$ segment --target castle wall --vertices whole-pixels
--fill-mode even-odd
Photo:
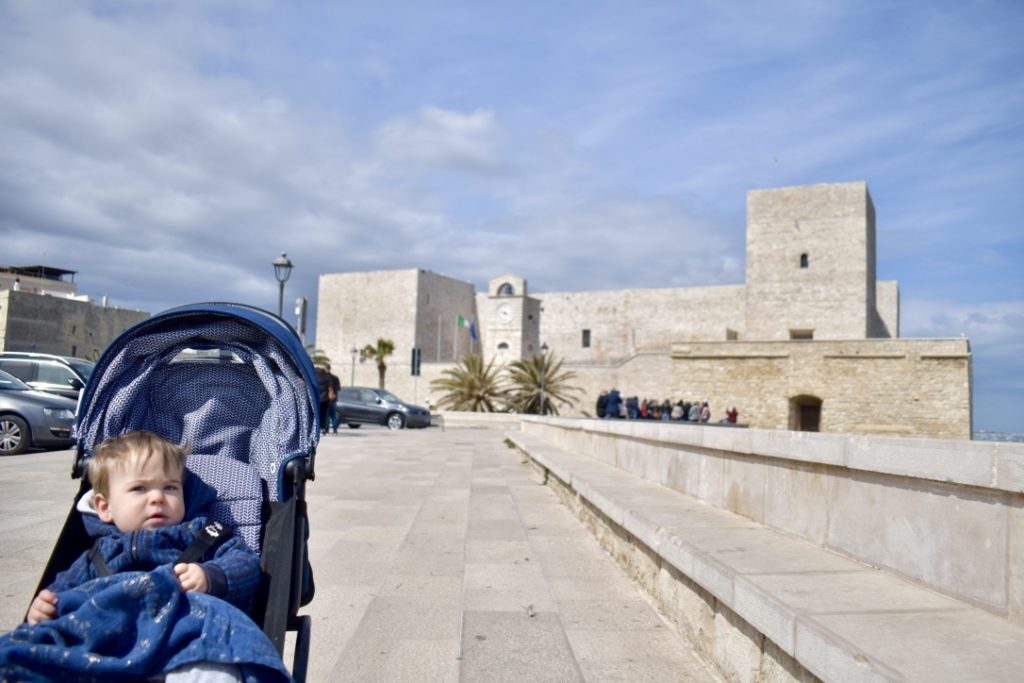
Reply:
[[[333,372],[346,384],[345,376],[350,374],[352,367],[352,348],[360,349],[382,338],[393,340],[396,346],[395,355],[401,357],[402,349],[407,355],[413,345],[416,332],[416,316],[418,277],[418,269],[328,274],[321,275],[319,282],[319,302],[316,332],[316,344],[331,360]],[[377,386],[375,369],[370,386]]]
[[[744,286],[728,286],[663,289],[632,289],[608,291],[534,294],[541,303],[540,339],[559,356],[572,363],[620,363],[637,353],[656,351],[667,352],[673,342],[683,340],[726,340],[728,330],[743,330],[744,304]],[[590,348],[584,348],[582,344],[583,330],[590,330]]]
[[[382,338],[395,342],[395,351],[386,361],[388,366],[403,365],[408,374],[412,348],[420,347],[422,362],[453,362],[456,352],[460,356],[470,350],[469,327],[457,328],[455,319],[461,314],[469,321],[475,314],[475,297],[473,284],[420,269],[400,270],[326,274],[320,276],[316,344],[331,360],[332,370],[345,385],[351,382],[353,370],[352,348],[360,349]],[[379,383],[373,363],[360,363],[356,357],[354,370],[358,378],[357,384],[375,386]]]
[[[470,351],[479,351],[475,344],[471,348],[470,327],[457,327],[457,319],[460,314],[468,322],[476,317],[476,293],[472,283],[456,280],[430,271],[420,270],[418,274],[418,300],[416,322],[415,345],[422,349],[422,360],[433,362],[447,361],[451,363]],[[403,352],[408,356],[411,346]]]
[[[899,338],[899,290],[897,281],[877,281],[876,286],[876,312],[874,325],[869,331],[869,338]]]
[[[85,301],[19,291],[0,290],[0,351],[31,351],[96,359],[109,344],[126,329],[148,318],[149,314],[143,311],[97,306]]]
[[[967,340],[874,340],[794,342],[683,343],[672,346],[672,387],[677,396],[708,398],[712,408],[712,419],[718,421],[730,405],[738,408],[741,422],[757,428],[786,429],[792,426],[791,398],[804,396],[821,399],[821,431],[886,434],[922,434],[942,438],[970,439],[971,433],[970,351]]]

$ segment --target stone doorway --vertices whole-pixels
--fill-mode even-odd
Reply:
[[[801,395],[790,399],[789,422],[789,429],[798,431],[816,432],[820,431],[822,400],[816,397],[807,395]]]

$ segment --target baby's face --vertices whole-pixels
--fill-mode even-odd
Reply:
[[[185,511],[182,476],[180,472],[166,472],[162,458],[154,454],[143,466],[136,457],[125,467],[111,472],[108,497],[96,493],[94,500],[98,516],[105,522],[113,522],[118,529],[124,532],[178,525],[183,519]]]

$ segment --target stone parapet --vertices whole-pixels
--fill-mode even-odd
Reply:
[[[882,567],[1019,624],[1024,624],[1024,449],[1023,444],[854,435],[820,434],[674,424],[523,416],[523,430],[569,452],[583,454],[624,471],[867,564]]]
[[[1017,567],[1021,567],[1020,544],[1021,485],[1016,478],[1024,447],[987,444],[964,450],[970,465],[944,474],[949,458],[931,463],[925,452],[949,453],[966,445],[921,440],[778,433],[744,430],[530,417],[508,435],[538,467],[547,482],[676,626],[728,681],[1018,680],[1024,661]],[[894,567],[851,552],[854,538],[875,540],[862,550],[912,557],[917,568],[931,568],[932,576],[911,576],[911,566]],[[979,576],[1001,576],[1008,603],[1002,609],[968,585]],[[954,585],[931,580],[958,576]],[[886,463],[885,453],[903,464]],[[981,474],[987,462],[991,476]]]

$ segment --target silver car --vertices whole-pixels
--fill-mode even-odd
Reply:
[[[52,447],[65,448],[72,445],[71,431],[75,416],[76,400],[34,390],[23,382],[8,373],[0,371],[0,456],[18,454],[30,447]]]
[[[77,400],[81,390],[87,383],[95,367],[93,362],[79,358],[32,352],[17,352],[5,351],[0,353],[0,370],[11,374],[34,389],[71,398]]]

